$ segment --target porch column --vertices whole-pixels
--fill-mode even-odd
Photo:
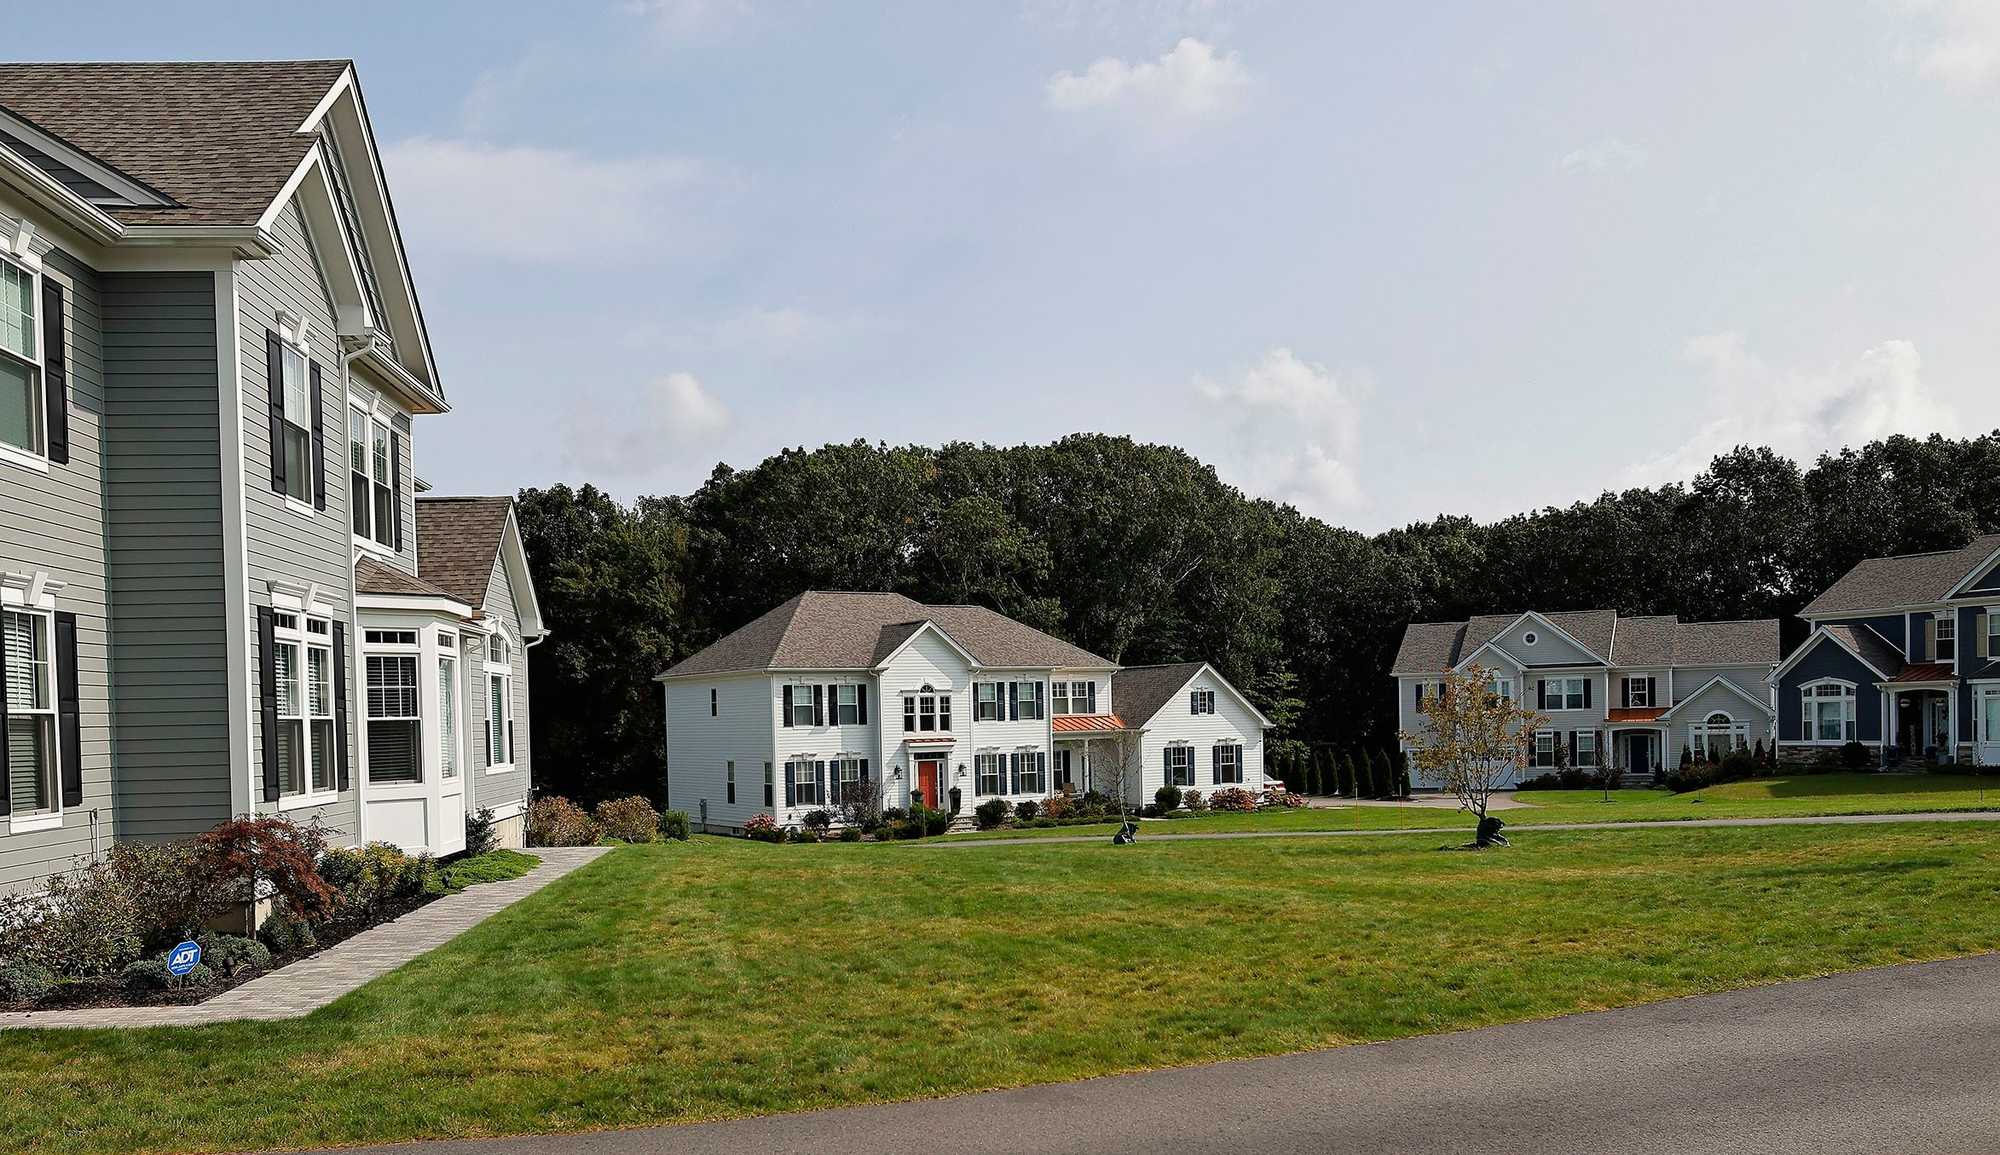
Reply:
[[[1956,723],[1956,704],[1958,695],[1955,688],[1945,692],[1946,703],[1947,739],[1946,749],[1948,757],[1944,760],[1949,764],[1955,764],[1957,748],[1959,743],[1958,730]]]
[[[1891,718],[1894,707],[1894,695],[1886,688],[1880,691],[1880,728],[1878,735],[1880,742],[1880,761],[1883,766],[1889,765],[1889,747],[1888,736],[1891,731]]]

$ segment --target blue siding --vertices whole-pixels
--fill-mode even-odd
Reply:
[[[1996,564],[1991,568],[1978,580],[1968,587],[1968,591],[1981,593],[2000,592],[2000,564]]]
[[[1957,611],[1957,645],[1959,652],[1958,668],[1962,675],[1968,674],[1984,665],[1984,661],[1975,657],[1977,652],[1975,630],[1981,607],[1959,607]],[[1961,676],[1958,683],[1958,700],[1955,707],[1959,741],[1970,742],[1974,740],[1974,705],[1971,685]]]
[[[1832,625],[1836,624],[1870,628],[1892,645],[1900,649],[1905,647],[1907,623],[1903,614],[1890,614],[1878,616],[1826,619],[1823,624]],[[1920,621],[1915,634],[1915,645],[1921,646],[1922,635]],[[1906,660],[1917,660],[1914,655],[1905,653]]]
[[[1806,683],[1829,677],[1856,683],[1856,731],[1858,740],[1869,743],[1881,743],[1881,695],[1874,684],[1880,677],[1823,634],[1807,644],[1811,651],[1780,679],[1778,699],[1780,741],[1800,741],[1801,731],[1800,687]]]

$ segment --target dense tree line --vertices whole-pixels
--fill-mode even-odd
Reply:
[[[1792,614],[1861,557],[1959,546],[2000,526],[2000,432],[1966,440],[1897,437],[1822,457],[1807,469],[1764,448],[1737,448],[1689,482],[1635,489],[1483,524],[1448,515],[1370,537],[1241,493],[1183,450],[1104,435],[1076,435],[1046,446],[895,447],[857,443],[785,451],[746,471],[720,466],[696,493],[620,504],[592,486],[523,490],[518,515],[551,638],[534,652],[531,684],[537,781],[587,801],[632,789],[658,795],[664,750],[657,672],[804,589],[892,590],[925,602],[985,604],[1125,664],[1208,659],[1279,722],[1279,738],[1350,750],[1393,746],[1394,703],[1385,677],[1405,623],[1495,612],[1613,607],[1626,614],[1677,614],[1690,620],[1775,616],[1786,620],[1788,647],[1800,633]]]

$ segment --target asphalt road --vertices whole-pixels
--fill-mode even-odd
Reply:
[[[680,1127],[557,1137],[414,1144],[367,1149],[377,1155],[638,1155],[773,1152],[837,1155],[911,1152],[1296,1152],[1437,1153],[1492,1152],[1776,1155],[1780,1153],[1953,1153],[2000,1150],[2000,954],[1963,960],[1903,966],[1558,1019],[1297,1055],[911,1103]]]

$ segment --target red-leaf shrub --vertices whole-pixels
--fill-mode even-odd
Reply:
[[[196,842],[205,858],[208,874],[220,894],[246,902],[258,897],[260,883],[265,883],[295,911],[309,920],[322,921],[333,912],[337,894],[318,873],[317,864],[328,843],[325,831],[315,822],[302,827],[278,816],[231,819],[198,836]]]
[[[1257,808],[1258,802],[1257,796],[1245,789],[1233,786],[1216,790],[1209,798],[1209,804],[1212,810],[1223,811],[1251,812]]]

